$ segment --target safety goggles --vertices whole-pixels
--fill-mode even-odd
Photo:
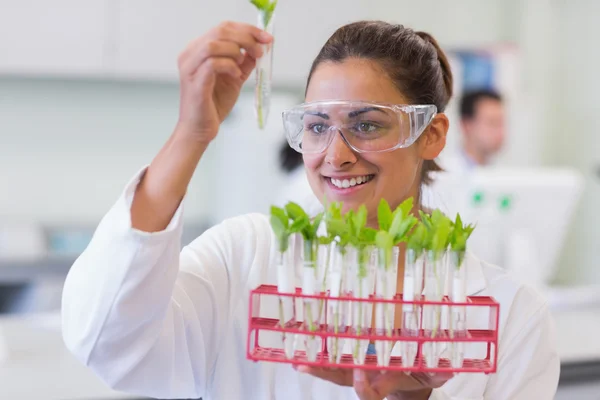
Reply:
[[[382,104],[359,101],[318,101],[320,102],[305,103],[287,110],[282,113],[284,128],[289,145],[298,152],[305,154],[312,154],[324,152],[331,143],[335,135],[339,133],[346,144],[355,151],[360,153],[369,152],[384,152],[407,147],[414,143],[433,119],[437,111],[436,105],[398,105]]]

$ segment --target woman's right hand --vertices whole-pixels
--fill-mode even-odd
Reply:
[[[161,149],[148,168],[136,190],[131,209],[131,223],[134,228],[147,232],[154,232],[164,230],[173,216],[186,192],[195,170],[204,152],[211,141],[216,137],[220,125],[234,106],[243,84],[247,80],[263,52],[262,47],[273,40],[272,36],[257,27],[245,23],[225,22],[190,43],[180,56],[178,62],[180,77],[180,111],[177,126],[168,141]]]
[[[208,145],[217,134],[220,125],[232,109],[239,96],[242,86],[250,75],[256,64],[256,60],[263,55],[263,45],[270,43],[273,39],[271,35],[257,27],[249,24],[234,22],[223,22],[204,35],[191,42],[179,57],[178,64],[180,79],[180,110],[177,130],[196,141]]]

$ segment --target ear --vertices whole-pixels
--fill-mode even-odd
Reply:
[[[437,114],[423,134],[420,139],[420,157],[425,160],[432,160],[439,156],[446,144],[446,138],[449,127],[449,120],[445,114]]]

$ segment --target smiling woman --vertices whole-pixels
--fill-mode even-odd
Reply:
[[[242,86],[273,37],[251,25],[227,21],[190,43],[179,58],[181,87],[180,116],[173,133],[154,160],[133,177],[100,224],[90,244],[70,270],[63,292],[63,331],[65,342],[74,354],[115,389],[158,398],[249,399],[429,399],[552,399],[557,384],[559,365],[553,342],[553,326],[546,304],[535,292],[508,277],[503,271],[468,255],[463,265],[469,278],[467,293],[495,297],[502,310],[497,373],[493,375],[429,376],[339,371],[304,369],[302,374],[288,366],[251,362],[245,358],[244,343],[247,332],[249,291],[261,284],[276,283],[278,246],[266,215],[251,214],[229,219],[207,231],[180,252],[183,204],[189,182],[206,148],[218,134],[219,127],[236,102]],[[419,217],[419,190],[437,167],[434,160],[444,147],[449,122],[443,112],[451,96],[452,78],[446,58],[431,35],[379,21],[364,21],[340,27],[330,38],[314,61],[308,80],[305,103],[284,112],[284,126],[289,145],[302,154],[312,190],[319,199],[342,201],[347,209],[365,209],[376,219],[378,206],[384,198],[393,209],[411,197],[417,200],[410,212]],[[402,288],[404,248],[399,248],[397,288]],[[468,318],[476,324],[488,323],[487,318]],[[376,227],[377,220],[366,221],[366,225]]]

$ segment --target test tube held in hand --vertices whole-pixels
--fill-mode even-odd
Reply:
[[[255,111],[259,128],[264,129],[270,110],[272,83],[273,49],[274,42],[263,45],[263,56],[256,61],[255,74],[256,83],[255,86]],[[258,26],[273,36],[274,28],[275,13],[259,12],[258,19]]]

